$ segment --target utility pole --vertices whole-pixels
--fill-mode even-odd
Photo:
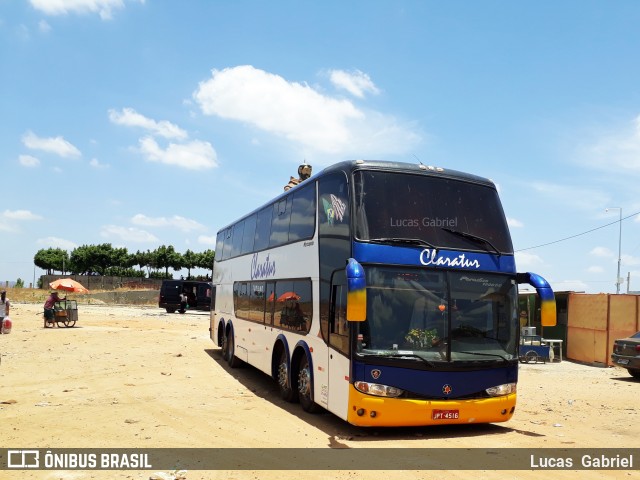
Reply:
[[[617,268],[616,287],[616,294],[620,293],[621,280],[620,276],[621,262],[621,249],[622,227],[622,207],[611,207],[604,210],[607,212],[610,210],[615,210],[615,209],[619,210],[619,238],[618,261]]]

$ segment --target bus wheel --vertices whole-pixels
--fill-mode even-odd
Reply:
[[[227,353],[226,358],[228,365],[232,368],[236,368],[240,365],[240,361],[235,355],[235,343],[232,330],[230,330],[228,334],[227,343],[226,341],[227,347]]]
[[[312,380],[310,368],[307,356],[305,354],[301,357],[298,375],[298,394],[303,410],[309,413],[314,413],[319,410],[319,406],[314,401],[312,397],[313,387],[313,380]]]
[[[221,322],[218,327],[217,336],[217,345],[221,347],[223,349],[223,353],[224,355],[225,335],[224,330],[224,326]]]
[[[221,353],[224,360],[228,359],[227,358],[227,354],[228,346],[227,344],[228,338],[226,333],[222,333],[221,338],[221,345],[220,343],[221,349]]]
[[[288,402],[292,402],[296,400],[296,391],[291,387],[289,376],[289,367],[287,353],[283,348],[278,363],[277,379],[281,398]]]

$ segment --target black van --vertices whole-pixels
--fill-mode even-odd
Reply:
[[[160,290],[159,299],[158,303],[160,308],[164,308],[169,313],[173,313],[180,308],[180,292],[186,293],[188,300],[188,309],[209,311],[211,308],[211,299],[212,285],[210,282],[189,280],[163,280]]]

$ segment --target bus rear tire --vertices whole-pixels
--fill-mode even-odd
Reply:
[[[276,379],[279,387],[280,397],[287,402],[295,402],[297,399],[297,391],[293,389],[290,380],[289,370],[290,368],[287,354],[285,349],[283,347],[278,362],[277,375]]]
[[[230,330],[227,335],[227,339],[226,343],[227,347],[226,354],[226,360],[230,368],[236,368],[240,366],[240,361],[235,355],[235,341],[233,337],[233,332],[234,331]]]
[[[313,389],[313,380],[311,374],[309,362],[306,354],[303,354],[300,360],[298,375],[298,397],[303,410],[309,413],[315,413],[319,411],[320,407],[314,401],[312,397]]]

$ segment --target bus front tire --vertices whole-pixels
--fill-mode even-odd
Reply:
[[[309,362],[306,354],[301,357],[298,374],[298,394],[300,403],[304,411],[311,413],[315,413],[321,409],[314,401],[312,397],[313,387],[313,382]]]

